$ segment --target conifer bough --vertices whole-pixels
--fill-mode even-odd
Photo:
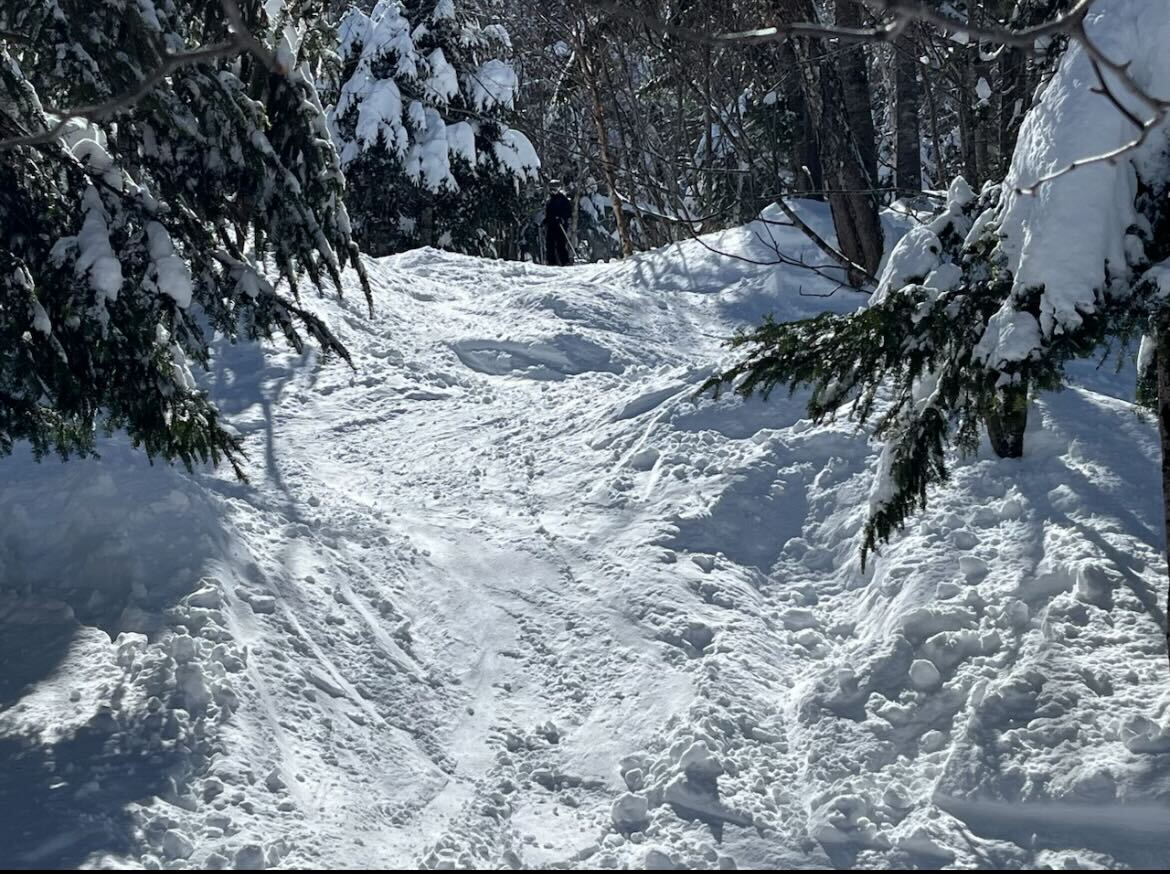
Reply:
[[[320,291],[328,280],[340,293],[342,269],[353,265],[371,302],[342,198],[344,182],[313,81],[329,38],[321,34],[325,0],[290,0],[276,9],[257,0],[141,0],[135,3],[93,3],[82,0],[32,0],[0,7],[0,286],[0,456],[27,439],[37,457],[94,454],[97,432],[123,431],[150,456],[192,464],[228,460],[239,475],[241,446],[193,377],[192,367],[207,367],[213,337],[257,339],[281,335],[298,352],[310,340],[326,354],[349,356],[325,324],[300,304],[299,285],[304,276]]]

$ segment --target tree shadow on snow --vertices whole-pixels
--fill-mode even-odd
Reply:
[[[158,729],[151,722],[162,719],[161,714],[145,716],[128,725],[103,711],[65,739],[47,746],[36,737],[0,735],[0,866],[5,869],[76,868],[95,854],[132,854],[141,843],[127,805],[168,793],[175,775],[183,771],[184,755],[175,749],[144,754],[149,735]]]
[[[311,388],[319,377],[320,367],[312,367],[314,352],[306,350],[294,366],[284,366],[269,358],[259,342],[244,342],[233,344],[221,341],[216,344],[210,383],[210,393],[222,415],[244,435],[263,429],[265,469],[268,478],[285,498],[284,514],[295,521],[303,521],[298,502],[286,484],[277,459],[274,409],[288,385],[299,372],[308,369]],[[260,418],[247,415],[253,407],[259,407]]]
[[[167,611],[196,588],[231,546],[221,523],[222,509],[196,479],[165,464],[151,466],[124,438],[101,441],[101,459],[37,462],[21,453],[0,462],[0,677],[0,867],[76,867],[95,854],[121,854],[142,844],[126,805],[180,788],[199,759],[191,750],[166,750],[176,727],[169,686],[123,696],[146,679],[119,663],[112,641],[123,631],[141,632],[150,640],[168,627]],[[150,713],[141,702],[149,695],[159,695],[164,706]]]

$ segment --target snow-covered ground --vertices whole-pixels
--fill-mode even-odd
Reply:
[[[1099,378],[1035,404],[1024,461],[997,460],[987,452],[962,463],[927,511],[863,573],[856,555],[876,455],[866,435],[845,424],[811,427],[799,398],[694,400],[694,389],[726,354],[720,339],[771,310],[789,319],[865,300],[808,273],[719,256],[695,242],[617,263],[558,269],[419,251],[369,264],[378,310],[371,321],[358,294],[312,302],[352,350],[356,368],[246,346],[221,350],[211,390],[248,443],[250,482],[151,465],[114,437],[98,462],[0,461],[0,864],[7,866],[340,867],[1157,866],[1170,850],[1170,694],[1163,634],[1166,603],[1156,428],[1123,399],[1131,381]],[[745,258],[769,260],[755,225],[706,241]],[[799,235],[771,226],[787,253],[823,260]],[[827,215],[806,208],[806,216],[827,234]]]

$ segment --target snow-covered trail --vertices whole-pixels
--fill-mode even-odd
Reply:
[[[698,664],[688,657],[662,664],[657,615],[644,612],[681,599],[673,579],[653,599],[636,590],[646,561],[631,563],[612,541],[641,514],[626,512],[631,471],[650,471],[650,459],[630,461],[639,447],[610,449],[609,421],[650,423],[661,408],[687,400],[694,388],[693,364],[718,355],[715,334],[684,356],[676,301],[637,316],[645,296],[607,292],[605,281],[555,271],[420,253],[374,267],[380,307],[395,310],[400,327],[386,326],[384,346],[356,343],[358,374],[304,367],[281,379],[279,403],[243,411],[235,421],[252,423],[270,466],[233,525],[259,569],[257,594],[277,596],[264,642],[252,650],[252,675],[275,698],[295,697],[300,685],[328,686],[340,711],[388,721],[373,738],[356,736],[344,746],[372,772],[383,774],[381,792],[373,797],[361,781],[337,789],[329,804],[351,827],[338,827],[318,859],[354,858],[354,841],[398,851],[405,860],[483,849],[494,860],[509,850],[529,864],[567,861],[605,835],[617,762],[657,734],[660,714],[685,711],[695,694]],[[582,798],[560,803],[563,833],[543,847],[513,846],[512,818],[546,819],[561,785]],[[530,336],[497,340],[500,313],[532,305]],[[404,325],[440,322],[447,341],[402,348]],[[534,771],[550,797],[519,804],[500,788],[530,780]],[[282,657],[270,666],[261,652],[286,653],[310,646],[311,664],[290,674]],[[312,769],[308,783],[335,782],[334,762],[293,760],[290,770]],[[683,623],[672,640],[694,657],[708,641]],[[632,313],[589,312],[607,298]],[[221,380],[231,382],[234,350],[225,355]],[[307,745],[302,730],[290,755],[303,757]],[[565,324],[562,333],[546,334],[552,320]],[[316,707],[297,703],[308,723]],[[631,322],[644,334],[619,329]]]
[[[1025,463],[971,458],[921,518],[864,573],[855,558],[874,457],[866,436],[843,424],[812,428],[799,400],[693,399],[731,330],[773,309],[790,318],[858,303],[821,280],[724,258],[691,244],[618,263],[559,270],[422,251],[370,263],[378,311],[368,320],[357,297],[316,303],[354,355],[356,369],[245,346],[221,350],[211,389],[248,444],[250,483],[147,466],[113,440],[101,462],[35,465],[15,458],[2,463],[0,751],[0,807],[31,796],[49,816],[13,816],[0,827],[0,862],[19,865],[118,862],[182,865],[624,867],[1150,864],[1164,858],[1170,798],[1170,706],[1159,627],[1165,612],[1153,427],[1123,402],[1082,388],[1037,403]],[[748,228],[726,233],[715,245],[766,261],[767,249]],[[787,236],[785,250],[816,259],[801,237]]]

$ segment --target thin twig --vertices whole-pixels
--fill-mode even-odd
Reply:
[[[843,267],[850,271],[861,275],[872,282],[878,282],[872,273],[856,263],[826,241],[801,219],[797,214],[786,202],[783,197],[778,197],[775,202],[789,220],[826,254]]]

